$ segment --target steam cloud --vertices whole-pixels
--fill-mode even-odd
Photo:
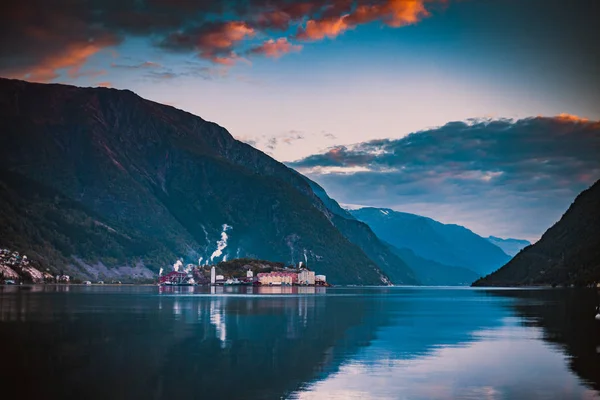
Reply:
[[[179,268],[183,266],[183,264],[181,260],[177,260],[175,264],[173,264],[173,270],[177,272],[178,270],[179,272]]]
[[[227,230],[232,229],[232,227],[224,223],[222,227],[223,229],[221,233],[221,239],[217,241],[217,249],[211,254],[210,258],[211,263],[216,257],[220,257],[223,253],[223,250],[227,247],[227,243],[228,239]]]

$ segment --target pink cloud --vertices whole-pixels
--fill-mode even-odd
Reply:
[[[278,58],[285,54],[292,52],[300,51],[302,49],[302,45],[295,45],[291,43],[285,38],[280,38],[276,40],[270,39],[266,41],[262,44],[250,50],[251,53],[257,54],[261,54],[267,57],[274,58]]]

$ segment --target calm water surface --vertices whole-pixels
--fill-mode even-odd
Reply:
[[[418,288],[183,288],[136,287],[33,286],[27,287],[0,287],[0,342],[2,346],[0,378],[3,393],[25,398],[102,399],[528,399],[600,399],[600,322],[594,320],[594,308],[599,299],[595,290],[490,290]]]

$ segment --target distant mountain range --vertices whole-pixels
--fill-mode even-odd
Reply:
[[[37,84],[0,78],[0,246],[24,253],[52,269],[84,278],[99,279],[104,276],[147,279],[182,256],[185,262],[212,262],[241,257],[259,258],[290,264],[302,261],[318,272],[326,274],[331,283],[352,284],[418,283],[411,270],[376,237],[368,226],[332,211],[316,194],[303,176],[252,147],[236,140],[222,127],[180,110],[142,99],[132,92],[105,88],[83,88],[54,84]]]
[[[433,284],[456,284],[488,274],[503,265],[510,260],[510,256],[503,252],[499,247],[464,227],[457,225],[449,225],[441,223],[429,218],[382,208],[363,208],[349,211],[355,218],[368,224],[379,238],[388,243],[396,249],[395,253],[401,256],[415,272],[419,280]]]
[[[600,180],[580,194],[559,221],[544,233],[538,242],[524,249],[519,253],[508,263],[497,271],[475,282],[473,286],[510,286],[567,284],[584,285],[600,282]]]
[[[430,260],[417,256],[412,250],[405,248],[399,249],[395,246],[389,245],[391,250],[403,260],[414,271],[417,278],[423,285],[446,286],[468,286],[481,276],[468,268],[445,265],[435,261]]]
[[[488,236],[487,240],[499,247],[507,254],[514,257],[519,251],[528,246],[532,244],[526,240],[515,239],[509,238],[505,239],[493,236]]]
[[[344,209],[333,199],[329,197],[324,189],[316,183],[305,177],[314,192],[322,201],[329,211],[333,214],[332,221],[336,227],[347,238],[362,249],[394,283],[413,284],[425,283],[418,279],[413,268],[392,248],[378,237],[367,224],[358,220],[350,213]]]

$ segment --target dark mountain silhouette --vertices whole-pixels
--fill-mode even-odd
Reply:
[[[464,227],[457,225],[446,225],[429,218],[407,213],[398,212],[390,209],[370,208],[363,208],[349,212],[359,220],[368,224],[378,237],[399,249],[407,248],[419,257],[446,265],[466,268],[482,276],[496,269],[507,262],[511,258],[498,247]]]
[[[473,286],[509,286],[532,285],[567,284],[584,285],[600,281],[600,180],[591,187],[580,194],[559,221],[544,233],[541,239],[536,243],[524,249],[508,263],[497,271],[475,282]]]
[[[532,244],[529,241],[525,240],[509,238],[505,239],[493,236],[488,236],[487,240],[499,247],[507,254],[511,256],[515,256],[519,251],[528,246]]]
[[[0,79],[0,176],[3,193],[0,209],[13,211],[3,213],[0,225],[1,246],[8,246],[36,257],[55,270],[63,269],[81,277],[96,277],[107,271],[136,271],[136,275],[146,276],[182,257],[189,263],[212,258],[216,262],[224,258],[249,257],[288,263],[306,261],[311,268],[326,275],[334,283],[377,284],[388,280],[373,260],[335,228],[334,216],[315,194],[301,175],[250,146],[236,140],[222,127],[180,110],[145,100],[131,92],[104,88],[82,88],[53,84],[47,85]]]

